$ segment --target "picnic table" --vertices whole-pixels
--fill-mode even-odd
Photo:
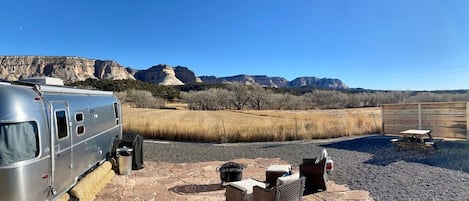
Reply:
[[[397,146],[398,150],[402,148],[429,148],[434,147],[432,148],[436,149],[435,143],[432,136],[431,135],[431,130],[413,129],[409,129],[411,130],[406,130],[399,133],[403,135],[400,139],[392,139],[391,142]]]

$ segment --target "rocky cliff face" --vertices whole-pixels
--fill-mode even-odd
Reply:
[[[238,75],[229,77],[225,77],[205,76],[201,76],[200,79],[201,79],[203,83],[210,83],[208,84],[217,83],[222,83],[239,82],[247,84],[257,84],[266,87],[270,87],[279,88],[288,86],[288,82],[289,81],[284,78],[278,77],[270,77],[263,75],[254,75],[256,76],[247,75],[241,74],[243,75]]]
[[[110,79],[114,80],[127,79],[137,79],[144,81],[165,85],[182,85],[185,83],[196,83],[197,79],[194,73],[186,67],[178,66],[174,68],[168,65],[161,64],[150,68],[146,70],[137,70],[129,68],[125,68],[114,61],[108,60],[97,60],[78,57],[56,56],[0,56],[0,79],[14,81],[22,78],[42,76],[57,77],[62,79],[67,83],[86,80],[90,78],[95,79]]]
[[[142,81],[154,83],[161,85],[184,85],[184,83],[180,80],[177,77],[173,67],[170,66],[165,64],[160,64],[156,66],[154,66],[146,70],[142,70],[135,73],[135,78]],[[194,77],[192,82],[196,82]]]
[[[339,79],[322,78],[310,77],[300,77],[291,81],[289,84],[290,87],[312,86],[316,86],[320,88],[331,89],[348,89],[349,87]]]
[[[42,76],[57,77],[62,79],[67,83],[86,80],[90,78],[95,79],[110,79],[114,80],[125,79],[133,79],[165,85],[177,85],[192,84],[201,82],[210,84],[217,83],[224,83],[239,82],[247,84],[256,84],[267,87],[283,88],[284,87],[293,87],[310,86],[329,89],[346,89],[349,87],[338,79],[334,79],[310,77],[300,77],[290,82],[284,78],[280,77],[270,77],[263,75],[239,75],[227,77],[203,76],[199,78],[189,68],[180,66],[173,67],[165,64],[160,64],[145,70],[137,70],[130,68],[125,68],[114,61],[108,60],[97,60],[78,57],[54,56],[0,56],[0,79],[4,79],[14,81],[22,78]]]
[[[193,84],[200,81],[197,80],[197,77],[196,77],[194,72],[190,70],[188,69],[190,68],[180,66],[176,66],[175,68],[174,66],[174,70],[176,78],[183,82],[183,83],[188,84]]]
[[[106,61],[89,59],[77,57],[59,57],[37,56],[0,56],[0,78],[8,80],[17,80],[23,78],[41,76],[59,77],[65,81],[63,82],[72,82],[84,80],[89,78],[100,79],[112,79],[116,80],[121,79],[134,79],[134,77],[130,74],[121,66],[117,63],[113,61]]]
[[[284,78],[280,77],[270,77],[263,75],[252,76],[248,75],[235,75],[237,76],[225,77],[205,76],[201,76],[200,79],[205,83],[222,83],[239,82],[247,84],[258,84],[265,87],[274,87],[276,88],[293,87],[311,86],[315,87],[329,89],[348,89],[348,86],[344,84],[341,80],[337,79],[322,78],[310,77],[301,77],[297,78],[290,82]]]

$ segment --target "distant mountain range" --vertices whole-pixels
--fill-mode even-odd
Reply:
[[[228,77],[202,76],[199,77],[203,83],[219,83],[240,82],[248,84],[256,83],[262,86],[279,88],[292,87],[298,87],[309,86],[328,89],[348,89],[349,87],[339,79],[322,78],[312,77],[299,77],[291,81],[289,81],[282,77],[269,77],[265,75],[246,75],[242,74]]]
[[[165,64],[160,64],[149,68],[145,70],[137,70],[129,67],[125,68],[116,62],[111,60],[98,60],[79,57],[59,56],[0,56],[0,79],[9,80],[17,80],[22,78],[42,76],[58,77],[68,83],[90,79],[108,79],[117,80],[128,79],[139,80],[164,85],[180,85],[200,83],[209,83],[207,84],[222,83],[239,82],[247,84],[258,84],[262,86],[279,88],[292,87],[300,87],[307,86],[328,89],[348,89],[347,85],[338,79],[307,77],[299,77],[291,81],[281,77],[271,77],[264,75],[238,75],[227,77],[203,76],[197,76],[193,71],[186,67],[178,66],[173,67]]]

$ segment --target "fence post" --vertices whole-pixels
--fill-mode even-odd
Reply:
[[[469,142],[469,102],[466,102],[466,138]]]
[[[296,128],[295,134],[296,136],[295,137],[296,139],[294,140],[298,140],[298,119],[299,118],[295,117],[295,130]]]
[[[381,107],[381,131],[383,136],[385,135],[384,126],[385,125],[384,122],[384,104],[382,104]]]
[[[418,129],[422,129],[422,114],[421,107],[421,103],[418,103]]]

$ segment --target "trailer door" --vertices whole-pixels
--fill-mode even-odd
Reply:
[[[73,141],[71,133],[71,123],[69,117],[69,113],[68,104],[62,100],[58,102],[51,102],[52,107],[51,111],[52,123],[51,128],[54,147],[52,153],[53,154],[52,161],[53,181],[52,187],[55,189],[56,193],[60,194],[66,190],[75,182],[75,178],[73,176],[73,151],[72,147]]]

